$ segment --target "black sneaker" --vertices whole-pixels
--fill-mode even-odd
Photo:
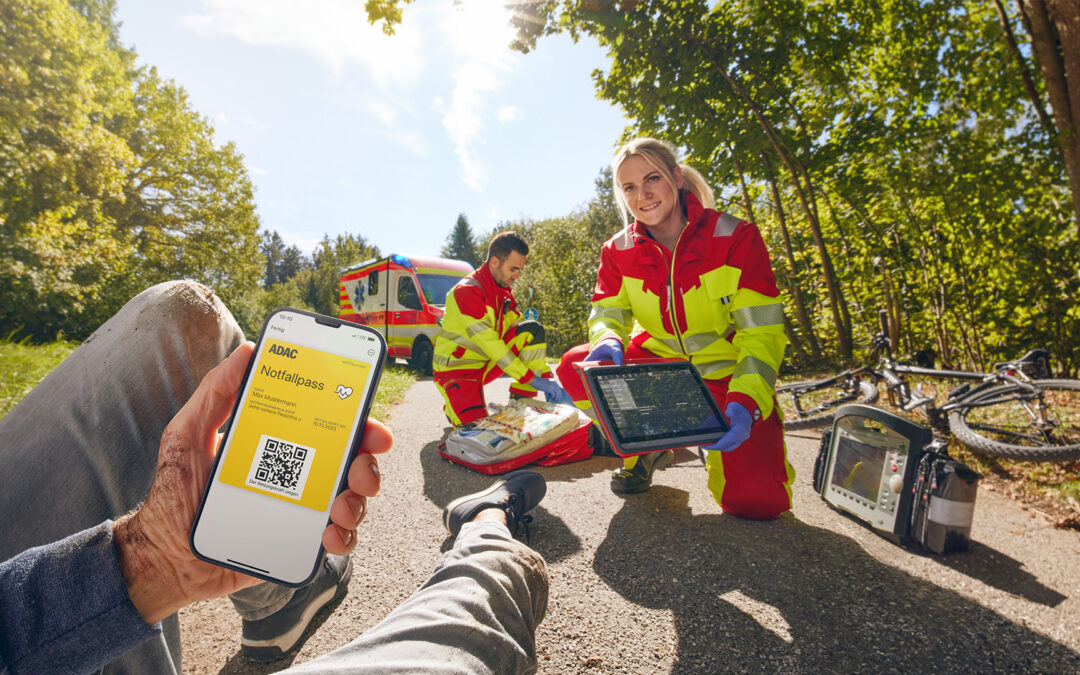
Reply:
[[[451,534],[456,535],[460,530],[463,524],[470,521],[481,511],[488,508],[500,508],[506,513],[508,528],[513,536],[520,527],[524,527],[527,534],[527,525],[533,519],[526,514],[540,502],[546,493],[546,483],[542,475],[533,471],[522,470],[509,473],[488,488],[480,492],[460,497],[454,500],[445,507],[443,517],[444,525]]]
[[[322,566],[311,583],[298,589],[290,600],[281,609],[262,619],[242,621],[241,651],[247,659],[257,662],[271,662],[283,658],[297,643],[320,610],[346,594],[352,568],[351,558],[346,556],[327,555]]]
[[[611,479],[611,490],[618,494],[636,494],[644,492],[650,489],[652,476],[654,472],[663,468],[672,462],[674,458],[674,454],[672,450],[659,451],[638,455],[638,460],[631,469],[623,468],[614,472]]]

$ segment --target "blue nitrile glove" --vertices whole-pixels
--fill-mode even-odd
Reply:
[[[611,361],[618,365],[622,365],[623,361],[623,348],[621,342],[615,339],[611,338],[602,341],[592,350],[591,350],[584,361]]]
[[[565,404],[573,404],[571,397],[554,379],[546,378],[536,375],[534,376],[530,383],[535,389],[544,393],[546,401],[550,403]]]
[[[752,415],[742,404],[733,401],[728,404],[724,411],[729,423],[729,431],[711,445],[702,446],[703,449],[727,452],[734,450],[749,438],[752,422]]]

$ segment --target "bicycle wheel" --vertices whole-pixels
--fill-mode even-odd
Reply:
[[[974,451],[997,457],[1029,461],[1054,461],[1080,458],[1080,380],[1039,380],[1030,388],[1013,384],[996,386],[959,401],[959,406],[949,412],[949,428],[953,435],[963,444]]]
[[[789,431],[824,427],[832,423],[835,410],[842,405],[853,403],[871,404],[879,398],[878,389],[874,383],[857,378],[838,381],[834,379],[798,382],[776,388],[776,397],[784,416],[784,428]]]

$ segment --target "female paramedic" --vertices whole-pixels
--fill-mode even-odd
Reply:
[[[629,225],[603,245],[589,321],[590,344],[573,347],[563,356],[556,375],[579,407],[589,408],[584,388],[572,364],[584,360],[633,361],[640,358],[679,357],[693,362],[729,422],[730,432],[707,447],[708,487],[724,512],[750,519],[772,519],[789,509],[794,470],[787,461],[781,417],[775,403],[773,388],[787,340],[783,328],[783,309],[762,237],[754,224],[714,210],[713,191],[694,168],[680,165],[671,146],[652,138],[634,138],[616,154],[613,166],[615,200]],[[653,472],[672,462],[672,450],[625,458],[623,468],[612,475],[611,488],[618,494],[639,493],[650,489]]]

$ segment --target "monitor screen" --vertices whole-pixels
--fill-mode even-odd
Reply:
[[[630,366],[596,374],[595,383],[607,406],[619,443],[631,443],[681,437],[691,433],[719,438],[728,428],[708,391],[701,384],[690,364],[684,362],[676,364],[661,364],[637,367]]]
[[[861,442],[841,430],[835,452],[835,461],[831,479],[832,484],[872,502],[877,502],[887,452],[885,448]]]

